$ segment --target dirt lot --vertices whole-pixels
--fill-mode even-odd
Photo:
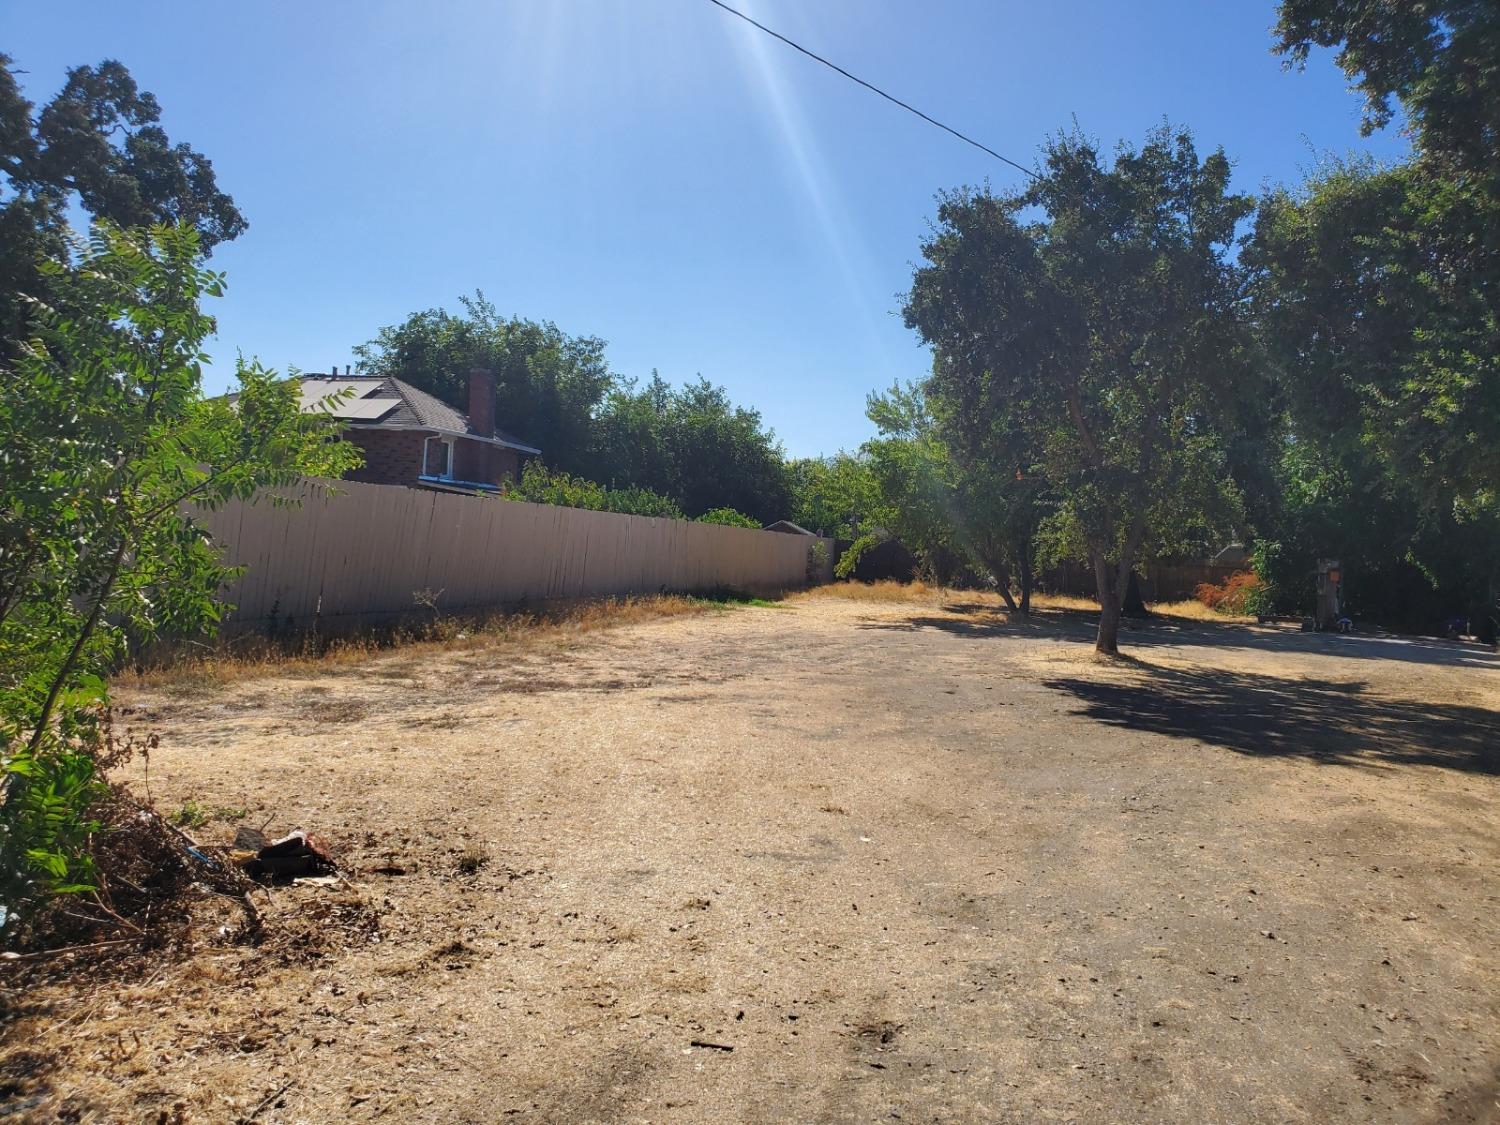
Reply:
[[[161,958],[122,983],[13,990],[1,1104],[37,1120],[256,1121],[1486,1121],[1500,1119],[1500,659],[1451,644],[1307,635],[1231,625],[1159,621],[1128,633],[1132,662],[1096,664],[1086,617],[1055,611],[1016,625],[971,595],[865,602],[816,593],[774,608],[740,608],[601,631],[562,647],[391,653],[322,674],[249,679],[218,689],[140,691],[126,701],[164,734],[149,775],[159,805],[221,810],[200,835],[226,837],[237,821],[319,830],[338,847],[353,888],[279,887],[266,911],[276,925],[304,920],[305,938],[256,948],[211,939],[190,959]]]

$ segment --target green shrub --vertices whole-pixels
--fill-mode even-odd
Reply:
[[[519,501],[625,514],[682,519],[686,517],[672,498],[642,488],[613,489],[561,471],[553,472],[540,461],[530,461],[525,466],[520,480],[509,484],[502,494],[505,499]]]
[[[4,935],[41,895],[89,890],[99,878],[91,848],[107,770],[130,753],[110,735],[106,678],[135,645],[214,629],[224,609],[216,594],[236,572],[223,566],[215,547],[192,513],[313,477],[337,477],[360,462],[328,413],[301,413],[299,386],[252,362],[239,364],[236,397],[206,398],[202,392],[202,345],[215,327],[199,301],[223,293],[224,277],[203,268],[200,244],[190,225],[127,231],[100,222],[87,241],[73,239],[66,258],[42,263],[51,304],[34,303],[31,337],[0,370],[0,920]]]
[[[708,511],[697,517],[697,522],[756,529],[760,529],[762,524],[746,515],[730,507],[720,507]]]

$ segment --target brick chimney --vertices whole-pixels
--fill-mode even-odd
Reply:
[[[495,382],[493,373],[485,369],[476,367],[470,369],[469,376],[468,414],[472,430],[484,436],[493,437],[495,430]]]

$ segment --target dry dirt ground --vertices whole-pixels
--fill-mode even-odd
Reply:
[[[264,906],[273,927],[305,924],[297,940],[249,947],[222,940],[88,989],[76,981],[11,990],[4,1094],[21,1119],[298,1122],[1485,1121],[1500,1119],[1500,776],[1500,659],[1463,646],[1158,620],[1128,633],[1131,662],[1096,664],[1086,617],[1057,611],[1014,625],[973,594],[867,602],[824,594],[601,631],[562,648],[393,652],[327,673],[249,679],[215,689],[138,691],[125,701],[164,735],[149,775],[158,805],[221,810],[200,836],[224,838],[237,822],[319,831],[338,849],[351,887],[278,887]]]

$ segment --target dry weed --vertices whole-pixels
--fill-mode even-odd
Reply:
[[[444,617],[420,626],[391,628],[343,637],[308,637],[285,641],[260,636],[235,638],[192,653],[180,653],[156,665],[138,667],[118,677],[119,685],[132,688],[163,688],[180,692],[213,691],[238,681],[275,676],[316,677],[332,674],[397,649],[412,659],[435,653],[487,649],[499,646],[568,648],[577,638],[597,630],[708,611],[713,603],[681,595],[654,595],[554,604],[534,613],[499,613],[479,618]]]
[[[833,596],[856,601],[879,602],[928,602],[946,595],[951,591],[919,581],[906,583],[890,580],[883,580],[869,583],[856,581],[840,582],[814,588],[793,596],[799,598]]]
[[[820,587],[794,596],[798,598],[834,596],[848,600],[870,602],[934,604],[960,597],[967,603],[992,603],[997,610],[1004,611],[1006,607],[998,595],[988,591],[957,590],[934,586],[919,581],[904,583],[886,580],[871,583],[842,582]],[[1160,617],[1213,622],[1253,622],[1255,618],[1217,612],[1195,600],[1188,600],[1149,604],[1152,614]],[[1071,611],[1097,613],[1099,608],[1096,600],[1090,597],[1037,592],[1033,594],[1031,605],[1034,610]]]

